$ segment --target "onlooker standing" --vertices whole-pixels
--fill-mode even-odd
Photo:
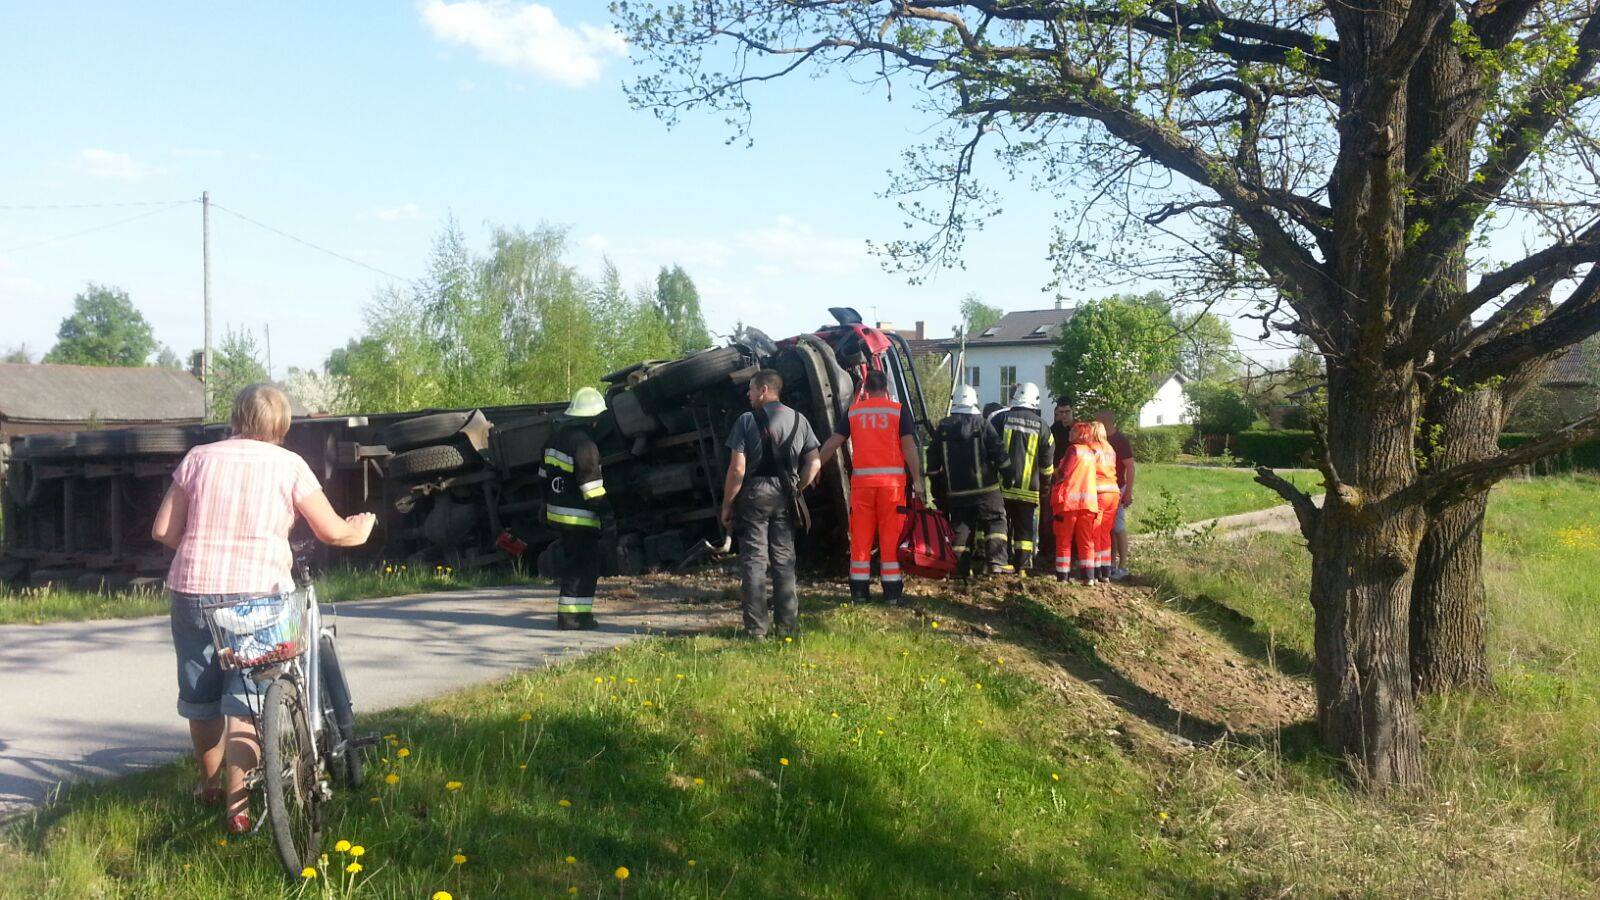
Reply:
[[[861,394],[820,450],[820,463],[824,466],[846,440],[851,440],[850,553],[849,583],[852,599],[864,602],[870,598],[872,544],[877,541],[881,578],[885,602],[898,604],[904,591],[898,556],[898,542],[904,519],[901,510],[905,501],[907,469],[911,474],[911,494],[922,496],[922,468],[911,417],[902,415],[901,405],[888,396],[888,376],[879,369],[868,373]]]
[[[598,626],[592,610],[601,566],[601,532],[615,532],[602,475],[600,452],[592,434],[599,417],[605,410],[605,399],[593,387],[582,387],[575,393],[562,418],[562,426],[546,445],[538,472],[543,486],[546,522],[560,535],[555,550],[559,589],[557,605],[557,627],[562,630],[592,629]]]
[[[1135,471],[1135,461],[1131,441],[1117,426],[1116,415],[1113,411],[1103,409],[1096,414],[1096,418],[1106,429],[1108,442],[1115,453],[1117,479],[1120,497],[1111,535],[1112,565],[1111,579],[1122,580],[1129,576],[1127,555],[1128,543],[1126,523],[1127,510],[1132,506]]]
[[[1010,467],[1004,448],[992,425],[980,415],[975,389],[964,385],[958,391],[949,416],[940,423],[929,451],[929,476],[940,476],[945,489],[943,502],[950,512],[954,529],[953,539],[962,556],[962,572],[985,571],[989,574],[1002,574],[1007,566],[1006,514],[999,492],[999,473]],[[983,534],[981,551],[971,543],[978,534]]]
[[[812,483],[820,470],[819,443],[807,419],[779,401],[784,380],[775,370],[761,370],[750,381],[747,396],[752,410],[740,416],[726,441],[731,458],[725,479],[720,523],[734,534],[739,546],[744,631],[752,638],[765,638],[769,629],[766,583],[769,565],[773,581],[772,624],[779,635],[791,634],[797,629],[798,601],[795,583],[795,505],[801,492]]]
[[[273,598],[284,603],[295,589],[292,575],[293,553],[287,538],[298,513],[322,543],[349,548],[367,542],[376,520],[370,512],[341,518],[335,513],[312,471],[302,457],[280,446],[292,420],[287,396],[271,385],[255,384],[243,388],[232,401],[230,439],[191,448],[178,465],[151,528],[151,538],[176,551],[166,580],[172,593],[170,625],[177,658],[178,714],[187,720],[200,775],[194,796],[206,804],[225,804],[225,821],[230,834],[251,831],[245,775],[258,765],[259,749],[251,703],[263,688],[239,670],[223,671],[200,606],[234,600]]]
[[[1095,541],[1096,555],[1094,563],[1097,580],[1111,581],[1112,562],[1111,536],[1120,500],[1116,479],[1116,454],[1108,442],[1105,426],[1099,421],[1089,423],[1094,440],[1093,446],[1096,456],[1096,490],[1100,515],[1097,521]]]
[[[1055,568],[1058,580],[1063,582],[1070,581],[1075,558],[1077,571],[1087,584],[1095,585],[1096,524],[1100,514],[1098,491],[1098,458],[1093,446],[1095,438],[1089,422],[1079,422],[1072,425],[1068,450],[1051,494],[1053,529],[1055,533]]]

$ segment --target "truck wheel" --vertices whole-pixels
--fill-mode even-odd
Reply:
[[[713,385],[747,365],[742,347],[724,347],[704,351],[662,366],[636,387],[644,401],[661,401],[670,400]]]
[[[467,461],[461,450],[451,445],[436,445],[414,449],[395,455],[389,462],[389,477],[401,480],[413,480],[428,476],[454,472],[467,468]]]
[[[131,455],[146,454],[167,454],[180,455],[186,453],[194,443],[188,432],[180,428],[150,428],[133,430],[123,433],[124,451]]]
[[[473,411],[432,414],[396,422],[386,426],[381,435],[381,442],[393,452],[398,453],[445,442],[457,434],[471,417]]]

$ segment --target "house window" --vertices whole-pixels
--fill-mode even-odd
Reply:
[[[1164,424],[1164,414],[1157,414],[1155,418],[1156,422],[1155,424],[1159,426]]]
[[[976,366],[971,366],[966,368],[966,373],[965,384],[974,388],[980,387],[980,368]]]
[[[998,324],[987,328],[981,333],[980,337],[993,337],[999,333],[999,329]]]
[[[1008,403],[1017,383],[1017,366],[1001,366],[1000,371],[1000,395],[999,399],[1001,403]]]

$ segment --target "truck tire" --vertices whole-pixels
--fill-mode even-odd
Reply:
[[[660,367],[636,387],[643,400],[660,402],[674,399],[716,384],[747,365],[744,350],[740,347],[725,347],[703,351]]]
[[[396,422],[385,427],[379,440],[393,452],[398,453],[443,443],[457,434],[471,417],[472,411],[431,414]]]
[[[33,459],[45,459],[69,457],[73,454],[77,435],[73,433],[45,433],[30,435],[26,438],[24,446],[26,456]]]
[[[451,445],[433,445],[414,449],[394,455],[389,463],[389,476],[401,480],[414,480],[430,476],[455,472],[466,468],[468,463],[461,450]]]
[[[186,430],[179,428],[150,428],[127,431],[123,436],[124,451],[130,455],[155,454],[181,455],[187,452],[194,443]]]

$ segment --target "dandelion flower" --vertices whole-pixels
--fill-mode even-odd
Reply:
[[[361,872],[363,869],[363,864],[353,861],[345,867],[345,871],[349,873],[354,874]]]
[[[631,685],[636,683],[636,679],[632,677],[626,677],[626,683]]]
[[[340,852],[342,853],[347,852],[351,849],[352,845],[348,840],[340,840],[335,844],[334,848],[336,852]]]
[[[785,636],[784,640],[785,644],[794,642],[792,636]]]
[[[360,857],[364,855],[365,851],[364,846],[359,845],[355,845],[350,848],[349,852],[352,857]]]
[[[882,729],[878,729],[876,733],[877,733],[878,736],[883,736],[886,732]]]
[[[519,718],[519,722],[525,722],[530,721],[532,717],[530,713],[524,712]]]
[[[228,842],[226,838],[219,838],[216,843],[220,846],[227,846]]]
[[[316,869],[310,866],[303,868],[300,874],[303,879],[310,880],[317,878],[318,873]]]
[[[563,808],[569,808],[572,804],[570,800],[565,798],[561,798],[563,799],[558,800],[558,805]]]
[[[526,770],[527,766],[526,764],[519,764],[519,767],[518,765],[519,770]]]
[[[450,892],[441,890],[436,892],[431,896],[430,900],[453,900],[453,896]]]
[[[380,803],[382,799],[378,796],[374,796],[370,798],[370,803]]]
[[[936,629],[939,627],[939,621],[935,620],[931,622],[931,628]]]
[[[977,690],[982,690],[983,686],[981,682],[975,682],[974,687]]]
[[[786,768],[789,764],[789,758],[780,758],[779,761],[780,766],[785,766]]]
[[[576,895],[578,892],[578,888],[575,886],[569,886],[568,891],[569,895]]]
[[[1165,810],[1158,812],[1158,818],[1163,821],[1169,820],[1169,814]]]
[[[647,699],[641,704],[645,707],[651,707],[654,705],[652,700]]]
[[[593,679],[596,684],[604,683],[604,678],[597,676]]]
[[[457,853],[452,856],[451,860],[454,865],[464,865],[467,861],[467,857],[463,854]]]
[[[405,758],[412,754],[409,748],[402,747],[396,751],[396,756],[399,758]]]
[[[619,880],[626,880],[630,874],[629,870],[625,867],[618,867],[614,872],[615,878]]]
[[[697,861],[693,859],[689,859],[686,863],[688,867],[693,867],[697,866]]]
[[[384,779],[386,783],[392,785],[398,783],[400,777],[395,773],[391,772],[386,775]]]
[[[1059,781],[1060,779],[1059,773],[1052,772],[1051,777],[1053,781]]]
[[[696,786],[704,784],[704,779],[701,777],[694,777],[693,782]]]
[[[569,855],[564,860],[566,864],[571,865],[575,864],[577,861],[575,856]]]
[[[459,781],[447,781],[444,788],[448,791],[458,791],[463,787],[463,783]]]
[[[683,680],[686,676],[682,673],[677,673],[675,677],[679,680]]]
[[[840,717],[837,711],[833,711],[831,715],[831,717],[836,719]]]

